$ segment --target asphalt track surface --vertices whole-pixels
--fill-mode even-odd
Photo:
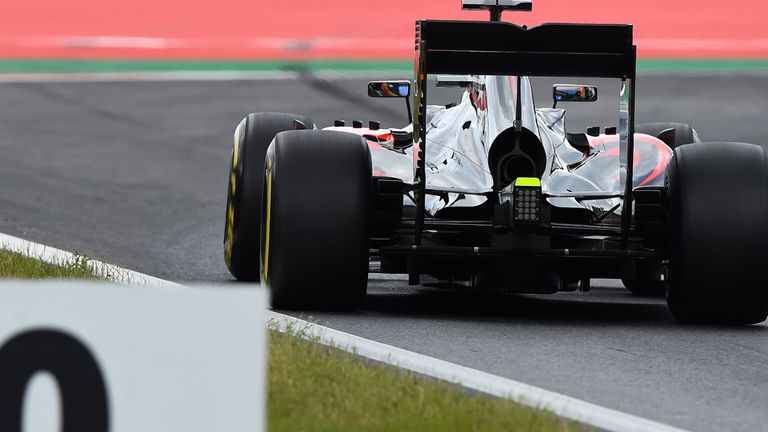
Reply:
[[[337,118],[378,119],[386,125],[403,125],[404,119],[400,104],[366,98],[363,80],[325,81],[306,76],[298,80],[239,82],[0,84],[0,231],[96,258],[162,278],[180,281],[231,281],[222,259],[223,221],[232,130],[244,113],[269,110],[308,113],[322,126]],[[765,324],[748,327],[683,326],[674,322],[663,300],[633,297],[612,281],[595,281],[592,293],[543,296],[488,295],[410,286],[400,278],[372,274],[367,300],[359,312],[313,314],[318,322],[337,329],[499,375],[671,425],[700,431],[745,431],[768,430],[768,329]],[[768,143],[766,76],[642,76],[638,90],[638,121],[674,120],[692,123],[705,139]],[[577,125],[597,107],[571,107],[571,125]]]

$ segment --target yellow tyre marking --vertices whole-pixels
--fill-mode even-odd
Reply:
[[[267,187],[266,206],[267,204],[266,213],[265,237],[263,279],[265,283],[268,279],[269,257],[270,247],[271,225],[272,186],[272,168],[271,160],[267,158],[266,175]]]
[[[225,253],[225,259],[227,264],[231,266],[231,259],[233,243],[233,236],[234,214],[234,208],[231,202],[229,202],[227,208],[227,228],[226,232]]]
[[[235,212],[233,203],[237,187],[236,176],[237,167],[239,162],[239,146],[245,121],[241,121],[234,133],[234,142],[232,154],[232,164],[230,176],[230,194],[227,205],[225,244],[225,261],[229,268],[231,265],[232,253],[234,237],[234,214]]]

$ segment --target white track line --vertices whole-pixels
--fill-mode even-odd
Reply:
[[[82,258],[75,254],[59,249],[25,240],[20,238],[0,233],[0,249],[11,251],[52,264],[61,264],[70,263]],[[165,280],[96,260],[88,259],[86,263],[96,274],[116,282],[134,285],[143,285],[164,288],[184,288],[183,285]]]
[[[279,330],[299,330],[303,337],[356,354],[375,361],[391,365],[426,376],[454,383],[466,388],[492,395],[509,399],[525,405],[550,411],[562,417],[609,431],[634,432],[685,432],[684,430],[546,390],[516,381],[360,337],[269,310],[266,316],[272,326]],[[75,254],[0,233],[0,247],[51,263],[65,263],[78,259]],[[94,260],[88,260],[88,265],[101,275],[122,283],[149,285],[163,288],[184,289],[183,285]]]

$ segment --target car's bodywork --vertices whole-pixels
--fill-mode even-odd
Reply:
[[[434,191],[444,191],[444,195],[430,195],[426,197],[425,212],[430,216],[438,216],[442,210],[449,208],[475,208],[486,203],[493,191],[512,183],[514,173],[492,173],[493,162],[513,170],[512,164],[518,163],[518,176],[535,176],[541,179],[542,189],[552,193],[621,191],[618,174],[619,158],[619,136],[615,133],[594,136],[583,133],[567,133],[565,127],[565,109],[535,107],[529,77],[520,77],[522,124],[530,153],[542,159],[538,161],[529,160],[523,155],[511,155],[519,160],[494,161],[493,156],[514,140],[516,76],[467,76],[459,83],[465,89],[458,103],[447,106],[429,105],[426,109],[426,130],[429,141],[426,150],[427,188]],[[334,126],[324,129],[359,134],[368,141],[372,156],[374,175],[401,179],[405,183],[413,184],[413,142],[407,139],[400,143],[395,136],[399,131],[410,137],[414,126],[410,124],[401,129],[377,129]],[[634,187],[663,185],[665,169],[672,153],[671,149],[657,137],[635,133],[634,168]],[[601,214],[618,205],[618,197],[586,201],[580,201],[573,197],[561,198],[548,199],[553,206],[584,209]],[[406,199],[404,204],[414,206],[414,201]]]
[[[466,280],[478,286],[528,292],[588,289],[591,277],[658,278],[664,254],[655,250],[664,236],[664,212],[642,212],[646,203],[658,208],[663,200],[664,173],[673,151],[657,137],[634,133],[634,104],[635,52],[630,25],[547,24],[530,29],[505,22],[417,21],[413,123],[402,129],[379,129],[375,123],[370,128],[337,126],[328,129],[359,134],[368,140],[372,155],[375,193],[388,199],[378,199],[374,205],[373,258],[380,260],[380,271],[409,274],[415,284],[423,273],[454,280]],[[564,125],[565,110],[535,107],[530,80],[532,76],[600,77],[621,79],[619,125],[603,134],[568,133]],[[535,223],[516,222],[514,189],[517,179],[534,178],[540,187],[541,201]],[[465,89],[458,103],[450,107],[427,105],[427,76],[438,75],[438,82]],[[398,194],[404,209],[395,208]],[[631,209],[640,208],[641,221]],[[514,268],[523,268],[527,271],[514,273]]]

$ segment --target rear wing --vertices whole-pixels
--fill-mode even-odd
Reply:
[[[530,29],[505,22],[465,21],[436,21],[425,20],[416,22],[416,47],[419,59],[425,63],[425,73],[432,74],[439,73],[454,74],[595,77],[614,78],[633,78],[635,73],[635,48],[633,44],[633,29],[631,25],[559,24],[545,24]]]
[[[428,192],[424,159],[427,143],[426,134],[427,76],[431,74],[551,76],[618,78],[622,80],[618,131],[620,136],[619,177],[624,189],[620,195],[623,199],[621,218],[621,237],[623,247],[627,247],[632,217],[632,193],[633,163],[628,157],[634,153],[634,129],[636,58],[636,48],[633,43],[633,27],[629,25],[573,24],[544,24],[530,29],[506,22],[421,20],[416,22],[415,47],[416,51],[414,100],[416,115],[414,126],[414,195],[417,206],[415,244],[420,246],[424,225],[425,197]],[[499,0],[482,0],[492,3]]]

